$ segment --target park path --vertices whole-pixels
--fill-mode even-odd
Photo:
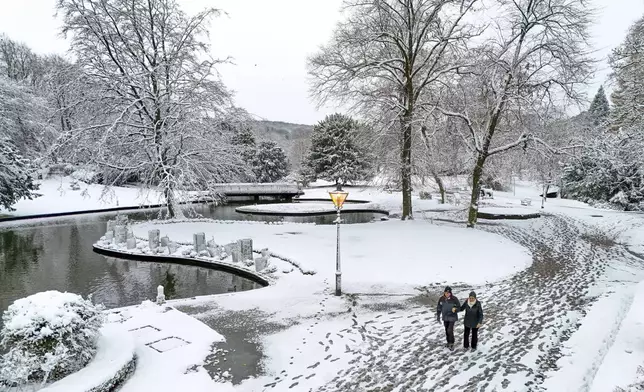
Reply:
[[[527,269],[502,282],[475,287],[485,310],[485,323],[480,332],[481,345],[478,352],[465,352],[462,348],[450,353],[444,346],[444,329],[434,319],[435,302],[443,287],[422,287],[426,294],[393,303],[384,297],[381,308],[372,299],[357,295],[347,295],[347,312],[341,316],[345,322],[337,330],[329,329],[319,342],[301,341],[283,349],[292,352],[294,360],[275,375],[274,380],[263,385],[262,391],[364,391],[374,392],[397,391],[543,391],[542,384],[547,374],[557,369],[557,360],[563,356],[562,346],[580,326],[580,318],[572,316],[573,311],[583,317],[597,298],[593,288],[614,278],[614,268],[644,271],[644,261],[615,242],[610,233],[601,232],[595,227],[565,216],[550,215],[535,221],[510,224],[481,225],[479,229],[490,231],[507,237],[529,249],[533,255],[533,264]],[[331,294],[320,300],[321,311],[315,318],[302,320],[297,327],[313,331],[318,323],[336,316],[324,315],[324,303]],[[324,372],[336,375],[325,378],[321,385],[312,385],[317,375]],[[300,355],[318,344],[325,350],[315,355]],[[455,293],[467,293],[473,288],[453,285]],[[459,323],[454,334],[461,336],[463,323]],[[334,367],[335,361],[342,361],[342,368]],[[624,282],[611,281],[619,287]],[[262,374],[262,367],[258,366],[258,375]]]

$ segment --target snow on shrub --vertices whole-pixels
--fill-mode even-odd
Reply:
[[[15,301],[3,315],[4,326],[0,333],[0,343],[8,352],[0,358],[0,385],[19,385],[29,383],[44,383],[59,379],[84,367],[94,356],[100,329],[103,323],[102,305],[95,305],[76,294],[46,291]]]

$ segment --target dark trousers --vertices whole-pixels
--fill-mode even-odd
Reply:
[[[478,328],[473,328],[465,327],[464,330],[464,347],[469,349],[470,345],[470,330],[472,335],[471,342],[471,346],[474,350],[475,349],[477,348],[478,338]]]
[[[455,343],[454,332],[454,328],[455,322],[453,321],[444,321],[444,323],[446,334],[447,343],[452,345]]]

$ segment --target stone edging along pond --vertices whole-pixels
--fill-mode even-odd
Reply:
[[[202,258],[198,256],[192,257],[184,257],[154,254],[156,255],[150,255],[137,253],[133,253],[121,250],[109,249],[94,243],[93,249],[96,253],[111,257],[142,261],[166,263],[171,263],[183,265],[194,266],[229,272],[242,277],[253,281],[265,287],[270,285],[271,280],[262,274],[245,269],[233,264],[217,260]]]

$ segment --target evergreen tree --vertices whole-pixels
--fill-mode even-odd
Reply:
[[[34,191],[38,189],[37,185],[33,183],[33,179],[30,173],[28,160],[18,153],[16,149],[8,139],[0,139],[0,209],[14,210],[11,206],[23,198],[31,199],[35,196]]]
[[[641,127],[644,123],[643,109],[644,105],[644,18],[640,18],[631,26],[623,43],[614,50],[609,60],[610,64],[613,69],[612,77],[616,83],[616,87],[611,96],[613,107],[611,114],[611,126],[616,129],[624,129]]]
[[[604,91],[603,86],[600,86],[590,106],[589,111],[589,115],[592,122],[595,127],[606,126],[610,112],[609,104]]]
[[[289,163],[284,150],[277,145],[274,141],[264,141],[259,144],[256,154],[255,161],[253,165],[253,169],[257,182],[266,183],[275,182],[287,176],[288,174]]]
[[[344,184],[365,179],[369,176],[371,167],[367,152],[359,146],[357,142],[358,122],[347,116],[340,114],[334,114],[327,117],[322,121],[315,125],[311,137],[311,147],[305,160],[303,172],[310,176],[311,181],[320,179]]]
[[[234,133],[231,139],[231,143],[238,154],[249,169],[247,174],[242,176],[243,181],[255,182],[256,180],[253,173],[255,170],[254,166],[257,158],[257,149],[255,137],[250,126],[241,126],[234,131]]]
[[[231,141],[233,145],[246,147],[250,149],[255,149],[256,145],[256,140],[251,128],[248,126],[241,126],[236,132],[233,136]]]

